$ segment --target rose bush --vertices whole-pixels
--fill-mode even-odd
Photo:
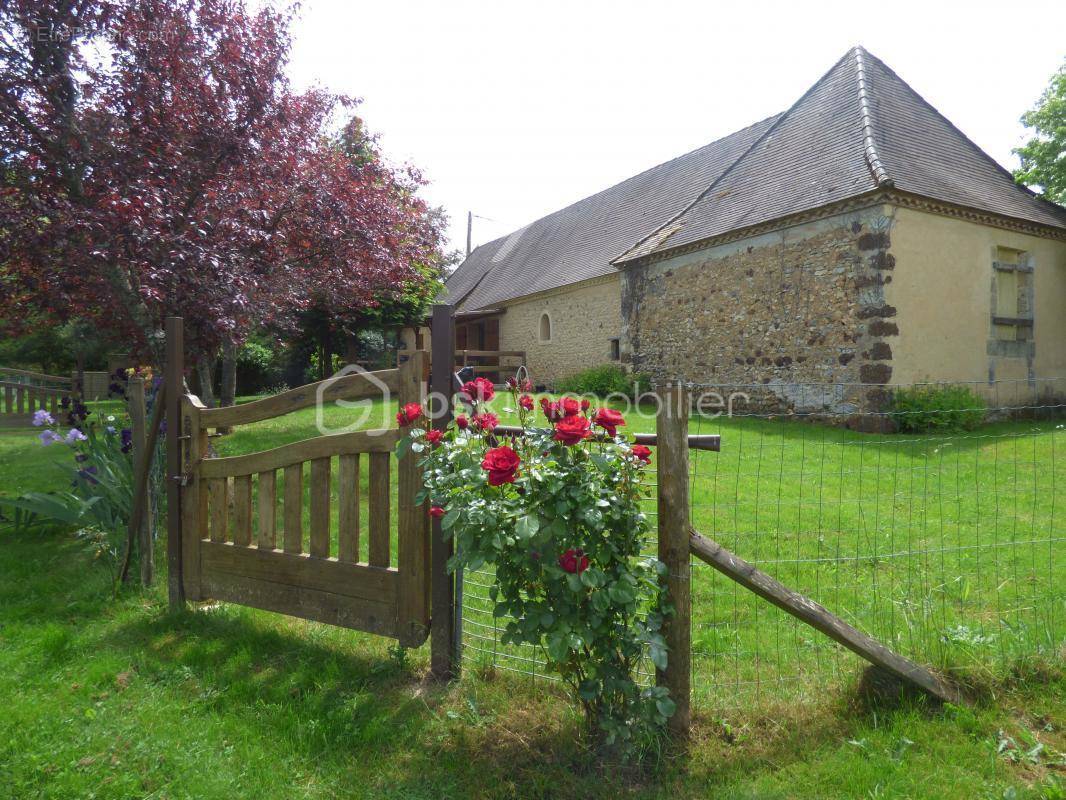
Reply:
[[[643,476],[651,452],[616,435],[623,418],[616,410],[590,412],[589,405],[569,398],[540,401],[547,424],[538,427],[528,388],[513,381],[509,386],[523,434],[504,438],[496,432],[496,419],[484,408],[494,391],[484,382],[464,385],[462,395],[471,408],[471,417],[462,416],[439,437],[414,426],[400,442],[397,454],[417,453],[424,468],[425,488],[417,502],[430,501],[431,513],[457,545],[449,569],[495,567],[495,581],[489,592],[498,617],[508,618],[501,641],[540,647],[548,666],[570,686],[584,711],[590,732],[604,745],[629,753],[662,729],[675,707],[665,688],[640,685],[635,670],[646,653],[659,669],[666,667],[667,653],[661,630],[665,613],[665,567],[659,560],[642,558],[650,525],[639,504],[648,495]]]

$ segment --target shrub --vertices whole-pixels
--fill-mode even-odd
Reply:
[[[646,651],[657,668],[666,668],[667,652],[661,629],[665,612],[665,566],[656,559],[639,557],[648,540],[649,524],[640,504],[648,493],[644,475],[651,451],[625,441],[615,430],[625,423],[619,412],[569,398],[554,402],[543,397],[540,407],[550,424],[537,429],[533,399],[512,384],[513,399],[524,433],[501,447],[493,435],[496,417],[480,409],[494,396],[492,385],[480,377],[463,387],[476,413],[445,432],[421,430],[422,411],[416,403],[403,407],[397,419],[412,428],[398,446],[398,454],[422,453],[426,489],[416,502],[431,501],[430,514],[440,518],[446,536],[456,539],[457,553],[448,564],[451,570],[494,567],[494,582],[489,592],[496,616],[508,618],[501,639],[504,643],[533,645],[541,651],[549,668],[569,686],[585,713],[589,732],[602,744],[624,755],[633,754],[660,732],[676,706],[664,687],[643,687],[636,679],[636,667]]]
[[[605,397],[611,394],[630,396],[646,391],[650,382],[645,375],[629,375],[619,365],[607,364],[588,369],[565,378],[558,382],[556,387],[559,392],[566,394],[589,395]]]
[[[986,411],[985,401],[973,390],[965,386],[917,386],[909,388],[897,389],[894,393],[891,409],[901,432],[952,432],[973,430],[983,422]]]

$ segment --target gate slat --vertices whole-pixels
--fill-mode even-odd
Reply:
[[[338,561],[356,563],[359,559],[359,529],[360,463],[358,454],[339,456],[338,495],[339,500],[338,517]]]
[[[209,529],[211,542],[226,542],[226,535],[228,508],[228,483],[226,478],[208,480],[209,514]]]
[[[328,558],[330,553],[330,475],[331,459],[327,457],[311,460],[310,513],[310,556]]]
[[[302,513],[303,497],[302,482],[303,464],[299,463],[284,468],[284,552],[298,554],[302,552]]]
[[[276,546],[276,470],[258,473],[258,519],[257,542],[260,549],[273,550]]]
[[[387,567],[390,563],[390,453],[370,453],[369,494],[369,565]]]
[[[14,392],[12,386],[4,386],[4,412],[10,415],[13,411]]]
[[[251,545],[252,501],[252,484],[250,475],[243,475],[234,477],[233,490],[234,514],[234,533],[233,540],[235,544],[246,546]]]

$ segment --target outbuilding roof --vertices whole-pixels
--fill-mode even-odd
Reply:
[[[469,311],[615,272],[619,266],[724,234],[881,190],[900,192],[1052,228],[1066,229],[1066,209],[1048,202],[1015,183],[1010,173],[973,143],[880,60],[858,46],[849,51],[788,110],[651,169],[476,249],[446,281],[447,301]]]

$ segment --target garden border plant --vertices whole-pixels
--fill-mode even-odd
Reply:
[[[446,537],[454,539],[457,553],[448,563],[449,570],[495,568],[495,578],[490,593],[496,617],[508,617],[501,641],[540,647],[548,666],[569,686],[584,712],[588,732],[594,743],[627,757],[636,754],[662,732],[676,705],[665,687],[641,685],[636,669],[646,653],[657,669],[665,670],[668,655],[661,627],[670,610],[666,603],[665,566],[657,559],[640,557],[648,539],[649,523],[640,506],[648,491],[643,477],[652,452],[645,446],[628,443],[617,431],[625,422],[620,412],[607,408],[592,409],[589,401],[566,397],[554,402],[542,397],[540,406],[549,426],[536,427],[531,385],[507,382],[523,433],[504,442],[495,432],[499,420],[484,408],[496,393],[491,382],[479,377],[463,386],[461,396],[472,413],[459,414],[447,430],[426,430],[424,410],[417,403],[402,407],[397,416],[399,424],[410,429],[397,446],[398,457],[416,453],[424,470],[425,488],[415,502],[431,501],[430,514],[440,519]]]

